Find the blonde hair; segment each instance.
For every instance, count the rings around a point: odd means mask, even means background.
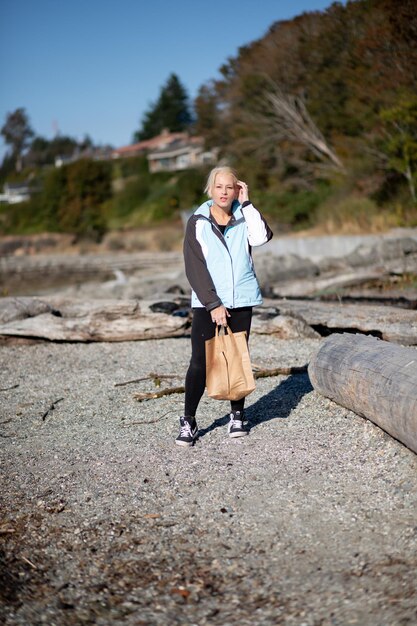
[[[238,177],[236,171],[232,168],[228,166],[219,166],[212,169],[208,176],[207,183],[205,187],[204,191],[210,198],[212,195],[212,190],[215,183],[215,179],[218,174],[224,174],[231,175],[233,179],[235,188],[237,187]]]

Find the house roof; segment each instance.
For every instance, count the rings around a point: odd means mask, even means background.
[[[121,147],[112,151],[112,155],[115,157],[120,156],[128,156],[132,154],[136,154],[142,152],[146,152],[150,150],[159,149],[169,145],[173,142],[179,139],[184,139],[188,137],[187,133],[181,132],[171,133],[165,129],[162,133],[150,139],[146,140],[130,145]]]
[[[148,155],[148,159],[153,159],[174,156],[189,152],[190,150],[199,148],[203,146],[203,137],[191,137],[193,138],[181,139],[176,140],[161,149],[152,151]]]

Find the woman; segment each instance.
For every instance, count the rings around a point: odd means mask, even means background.
[[[263,303],[259,286],[254,270],[251,253],[252,246],[259,246],[272,239],[272,232],[262,216],[249,200],[247,183],[239,181],[234,170],[229,167],[216,167],[210,172],[205,190],[211,200],[202,204],[188,220],[184,242],[185,271],[192,289],[192,301],[193,317],[191,333],[192,354],[185,382],[185,405],[184,416],[180,418],[180,432],[175,442],[182,446],[192,446],[199,434],[195,416],[199,402],[204,392],[206,379],[205,341],[214,336],[216,325],[229,326],[233,332],[246,331],[249,338],[253,306]],[[239,437],[247,434],[243,421],[244,398],[232,402],[228,432],[230,437]]]

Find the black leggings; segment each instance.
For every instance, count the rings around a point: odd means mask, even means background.
[[[214,337],[216,325],[211,318],[211,314],[204,308],[194,308],[193,313],[191,336],[192,354],[185,381],[185,406],[184,415],[188,417],[195,416],[199,402],[205,390],[206,374],[205,341],[210,338]],[[249,339],[252,315],[252,307],[243,307],[229,310],[231,317],[228,318],[228,324],[233,332],[247,331],[247,339]],[[231,411],[243,411],[245,398],[235,401],[231,401]]]

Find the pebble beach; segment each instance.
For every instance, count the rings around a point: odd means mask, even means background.
[[[417,455],[370,422],[314,392],[307,373],[259,379],[245,406],[250,435],[234,440],[227,437],[228,404],[203,397],[197,416],[201,437],[191,450],[174,445],[183,399],[181,393],[139,403],[133,394],[156,389],[151,379],[115,386],[154,373],[177,377],[161,380],[162,387],[182,385],[190,354],[189,337],[134,342],[85,344],[12,341],[1,344],[0,438],[1,452],[1,621],[8,626],[94,624],[102,625],[248,625],[323,626],[351,624],[381,626],[416,624],[417,616],[416,568],[417,564]],[[282,340],[272,335],[252,335],[251,361],[265,368],[305,365],[323,339]]]

